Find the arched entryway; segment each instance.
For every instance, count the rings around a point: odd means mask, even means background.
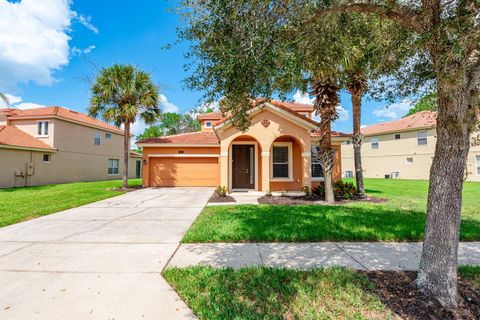
[[[229,190],[235,191],[238,190],[259,190],[261,185],[260,176],[261,178],[261,163],[259,160],[261,149],[259,142],[251,136],[243,135],[234,139],[229,146]]]
[[[272,143],[270,150],[270,191],[296,191],[301,190],[304,184],[304,153],[305,151],[302,145],[295,137],[284,135],[276,138]]]

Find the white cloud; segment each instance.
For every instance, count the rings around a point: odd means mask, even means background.
[[[21,110],[39,108],[45,107],[44,105],[36,104],[38,103],[27,102],[23,102],[23,101],[22,97],[9,94],[6,94],[7,100],[8,98],[9,105],[8,107],[12,108],[21,109]],[[0,99],[0,108],[5,108],[8,106],[2,101]]]
[[[0,90],[12,89],[19,83],[34,82],[41,85],[49,85],[55,82],[52,73],[68,64],[70,53],[69,43],[72,19],[77,19],[88,28],[89,19],[85,18],[81,19],[81,15],[71,10],[72,0],[23,0],[19,2],[10,2],[6,0],[0,0]]]
[[[407,99],[406,99],[399,102],[395,103],[379,108],[375,109],[373,112],[374,115],[381,118],[396,119],[398,119],[404,116],[412,107],[414,103],[414,101]]]
[[[76,48],[78,47],[74,47],[76,46],[72,47],[70,51],[72,56],[79,56],[85,54],[89,54],[92,50],[96,48],[96,46],[95,45],[91,45],[84,49]]]
[[[340,105],[336,107],[336,111],[337,110],[339,116],[338,121],[348,121],[350,119],[348,111],[341,106]]]
[[[159,96],[159,101],[161,106],[162,112],[168,112],[177,113],[179,112],[179,108],[173,103],[168,101],[167,97],[165,95],[161,94]]]
[[[313,104],[313,103],[315,99],[309,97],[308,93],[300,92],[302,91],[297,90],[295,94],[293,95],[293,99],[296,103],[309,104]]]
[[[80,23],[90,30],[96,34],[100,33],[99,32],[98,28],[91,23],[91,16],[85,16],[75,13],[75,16],[79,23]]]

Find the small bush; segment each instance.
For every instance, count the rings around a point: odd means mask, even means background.
[[[216,188],[216,192],[219,197],[226,197],[227,195],[228,190],[226,186],[219,186]]]
[[[302,187],[302,192],[304,192],[305,193],[307,197],[311,197],[312,195],[312,190],[309,188],[311,187],[305,186]]]
[[[336,198],[349,199],[351,199],[357,195],[356,188],[354,184],[350,182],[345,182],[341,180],[337,180],[339,181],[334,182],[334,194]],[[325,189],[324,182],[320,182],[320,184],[312,189],[313,194],[314,194],[320,197],[324,197],[325,195]]]

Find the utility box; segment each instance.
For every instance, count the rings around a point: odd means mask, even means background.
[[[34,167],[33,163],[28,163],[27,166],[27,174],[28,176],[32,176],[34,173]]]

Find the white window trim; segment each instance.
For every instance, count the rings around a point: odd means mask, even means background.
[[[380,144],[378,143],[380,142],[378,137],[376,135],[375,137],[371,137],[370,139],[371,149],[379,149]],[[377,147],[375,148],[373,147],[374,143],[374,141],[373,143],[372,139],[376,139],[376,143],[374,144],[377,144]]]
[[[107,167],[107,172],[108,176],[116,176],[120,175],[120,159],[113,158],[109,158],[108,160]],[[108,173],[108,169],[110,169],[109,165],[109,161],[112,160],[117,160],[118,162],[118,173],[114,174],[110,174]]]
[[[94,132],[93,145],[96,146],[101,146],[101,139],[102,141],[101,137],[102,135],[100,131],[96,131]],[[98,133],[98,138],[99,142],[100,143],[96,144],[97,135]]]
[[[311,181],[315,182],[324,181],[324,177],[313,177],[313,170],[309,170],[311,171]],[[313,153],[311,153],[311,167],[313,164],[313,158],[315,157]]]
[[[476,175],[479,176],[480,176],[479,167],[480,169],[480,155],[476,155],[478,156],[475,156],[475,160],[476,164],[475,169],[476,167]]]
[[[428,144],[428,131],[424,130],[420,130],[422,131],[417,131],[417,146],[427,146]],[[421,144],[419,143],[419,139],[425,139],[426,143],[425,144]],[[425,137],[420,138],[419,135],[421,133],[425,132],[423,133],[425,133]]]
[[[51,159],[52,155],[50,153],[49,156],[50,161],[44,161],[43,158],[45,154],[43,154],[42,157],[42,163],[48,164],[52,163]]]
[[[274,142],[272,145],[271,151],[270,164],[270,180],[276,182],[290,182],[294,181],[293,176],[293,157],[292,146],[292,142]],[[274,178],[273,175],[273,147],[275,147],[276,146],[282,147],[287,146],[288,148],[288,178]]]
[[[213,126],[213,125],[212,121],[205,121],[204,126],[204,128],[212,128]],[[206,125],[209,124],[211,125]]]
[[[406,160],[406,164],[409,165],[413,165],[414,163],[414,158],[412,157],[407,157]],[[409,162],[408,159],[412,159],[412,162]]]
[[[36,127],[35,129],[37,134],[33,137],[38,138],[48,138],[49,136],[49,134],[43,134],[44,130],[45,131],[43,123],[48,123],[49,131],[50,133],[50,125],[49,121],[42,120],[38,120],[37,122],[36,120]],[[39,135],[38,132],[38,124],[41,123],[42,123],[41,128],[42,134]]]

